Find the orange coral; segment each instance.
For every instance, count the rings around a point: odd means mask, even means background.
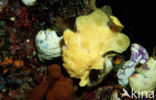
[[[23,66],[24,64],[25,63],[21,60],[15,60],[13,63],[16,68],[19,68]]]
[[[22,60],[13,60],[13,58],[11,57],[9,58],[7,57],[6,56],[2,62],[0,62],[0,66],[4,66],[3,73],[6,74],[7,74],[9,70],[15,70],[17,68],[22,68],[20,67],[24,66],[24,61]],[[13,66],[9,68],[7,66],[9,65],[13,65]]]
[[[0,62],[0,66],[6,66],[11,64],[15,64],[13,65],[17,68],[19,68],[24,65],[24,64],[23,60],[13,60],[12,56],[11,58],[6,57],[5,56],[4,61]]]
[[[10,70],[8,69],[4,69],[3,72],[5,74]]]
[[[3,60],[0,64],[0,66],[6,66],[13,63],[13,60],[11,56],[11,58],[5,57],[4,62]]]

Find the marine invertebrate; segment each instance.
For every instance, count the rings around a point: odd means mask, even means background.
[[[72,80],[70,78],[66,77],[61,73],[61,69],[59,65],[55,64],[48,66],[48,74],[49,72],[46,82],[43,82],[34,88],[33,88],[31,93],[28,98],[28,100],[40,100],[44,99],[49,100],[72,100],[73,89]]]
[[[25,5],[29,6],[33,6],[36,2],[38,0],[21,0]]]
[[[69,78],[65,78],[61,77],[63,78],[61,79],[56,82],[51,90],[49,90],[46,96],[46,100],[72,100],[73,88],[72,84],[72,80]]]
[[[7,5],[8,1],[9,0],[0,0],[0,8],[1,6],[4,7]]]
[[[21,60],[14,60],[14,62],[13,63],[16,68],[19,68],[23,66],[24,64],[25,63]]]
[[[48,84],[42,84],[40,85],[39,85],[32,89],[31,93],[28,98],[28,100],[43,100],[44,96],[45,93],[48,87]]]
[[[65,44],[62,49],[63,51],[63,57],[64,63],[63,65],[72,78],[80,78],[81,80],[79,84],[80,86],[84,86],[88,84],[89,80],[89,74],[92,69],[103,69],[104,64],[106,59],[102,56],[107,52],[110,51],[114,51],[120,53],[121,53],[126,50],[129,45],[130,42],[128,37],[120,32],[121,31],[115,31],[111,30],[110,25],[107,24],[111,22],[110,21],[116,25],[122,27],[121,23],[117,20],[119,19],[114,19],[115,17],[110,18],[102,11],[98,9],[92,13],[88,15],[81,16],[76,19],[76,24],[77,30],[78,31],[74,32],[69,29],[65,30],[63,35],[64,37]]]
[[[61,37],[58,37],[56,32],[52,30],[48,29],[44,31],[44,30],[39,31],[36,37],[36,40],[35,41],[38,53],[38,57],[41,61],[48,60],[52,60],[54,58],[61,56],[61,43],[60,43],[62,39],[62,35]]]
[[[140,45],[135,43],[136,44],[132,44],[131,49],[131,56],[130,60],[126,61],[123,65],[123,68],[118,70],[117,75],[119,84],[124,85],[122,86],[126,86],[128,83],[128,79],[135,71],[135,70],[134,66],[138,63],[140,63],[145,64],[149,58],[149,56],[145,48],[141,46]]]
[[[49,76],[48,74],[48,79],[47,81],[49,85],[46,96],[46,100],[72,100],[73,89],[72,80],[70,78],[63,76],[62,72],[61,74],[61,69],[59,65],[55,64],[54,64],[48,67]]]
[[[156,58],[155,60],[156,55],[156,51],[155,50],[153,54],[145,64],[139,64],[139,66],[134,66],[138,69],[136,69],[136,73],[132,75],[129,79],[129,84],[132,89],[137,93],[142,93],[144,96],[149,97],[147,96],[151,93],[153,96],[152,92],[152,90],[154,94],[154,90],[156,86],[156,77],[155,79],[156,71]]]
[[[58,64],[54,64],[48,67],[48,74],[49,72],[48,78],[51,79],[59,79],[61,76],[61,70],[60,66],[56,65]],[[55,67],[54,68],[54,66],[55,66]]]
[[[6,56],[2,62],[0,62],[0,66],[5,66],[9,65],[13,63],[13,58],[11,57],[9,58],[7,57]]]
[[[7,66],[12,64],[17,68],[19,68],[23,66],[24,65],[24,61],[20,60],[13,60],[13,58],[11,57],[9,58],[7,57],[6,56],[2,62],[0,62],[0,66]]]
[[[31,26],[32,22],[32,21],[28,19],[28,11],[26,7],[22,7],[20,13],[20,20],[18,24],[20,26],[28,27]]]

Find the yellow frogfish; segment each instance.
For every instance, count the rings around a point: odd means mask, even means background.
[[[81,86],[85,86],[88,84],[89,80],[89,74],[92,69],[102,69],[105,61],[103,55],[109,51],[113,51],[119,53],[121,53],[127,49],[130,43],[129,39],[125,34],[121,33],[120,32],[123,27],[123,26],[116,17],[105,14],[102,10],[98,9],[97,9],[91,13],[92,14],[80,16],[76,18],[76,25],[77,31],[75,32],[69,29],[66,29],[63,34],[64,40],[64,44],[62,48],[63,56],[63,61],[64,61],[63,65],[66,70],[72,78],[76,78],[80,79],[80,81],[79,85]]]

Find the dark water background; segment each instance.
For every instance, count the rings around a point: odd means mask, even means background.
[[[125,27],[122,32],[129,36],[131,43],[138,43],[145,47],[151,56],[154,47],[156,46],[156,22],[155,24],[156,16],[155,18],[156,10],[156,6],[154,0],[96,0],[96,3],[97,7],[101,7],[104,5],[110,5],[112,9],[113,13],[114,16],[118,17],[121,22]]]

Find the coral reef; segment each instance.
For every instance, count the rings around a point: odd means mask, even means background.
[[[128,2],[117,4],[120,1],[112,0],[37,0],[0,0],[0,100],[138,100],[139,94],[143,92],[146,94],[141,99],[147,100],[146,91],[148,95],[153,95],[156,85],[156,81],[154,77],[156,72],[155,67],[156,54],[155,51],[149,59],[148,54],[150,54],[155,42],[151,42],[149,35],[147,40],[147,34],[143,35],[143,33],[150,33],[149,30],[152,30],[150,23],[152,21],[145,20],[147,15],[154,15],[150,14],[144,14],[145,10],[140,9],[130,6],[133,14],[130,14],[128,9],[124,4]],[[131,55],[128,47],[130,43],[129,39],[130,38],[132,43],[140,43],[138,44],[132,44],[131,51]],[[143,22],[142,27],[135,22]],[[120,31],[124,28],[123,32],[127,33],[128,37]],[[147,48],[148,52],[141,46],[139,44],[143,45]],[[130,15],[136,20],[130,20]],[[124,26],[123,26],[118,19],[119,17]],[[137,95],[133,98],[133,92]],[[121,9],[123,3],[125,8]],[[139,30],[143,30],[143,32],[136,32]],[[135,15],[134,14],[135,11],[139,11]],[[143,15],[139,14],[143,10]],[[146,10],[149,7],[145,6]],[[136,30],[133,29],[136,25]],[[130,94],[128,96],[124,93]],[[109,5],[105,5],[103,4],[111,4]],[[112,6],[112,10],[110,6]]]
[[[121,53],[127,49],[130,43],[128,37],[120,32],[121,31],[113,31],[107,24],[111,21],[109,20],[114,21],[113,23],[118,26],[118,23],[122,28],[122,25],[117,21],[111,20],[105,13],[98,9],[89,15],[77,17],[76,22],[77,30],[78,31],[74,32],[69,29],[65,30],[64,35],[63,33],[65,44],[62,49],[63,51],[63,57],[64,63],[63,65],[72,78],[79,78],[81,79],[80,84],[80,86],[84,86],[88,84],[89,80],[89,74],[91,69],[102,69],[104,64],[105,60],[103,56],[106,52],[110,51],[114,51],[120,53]]]

